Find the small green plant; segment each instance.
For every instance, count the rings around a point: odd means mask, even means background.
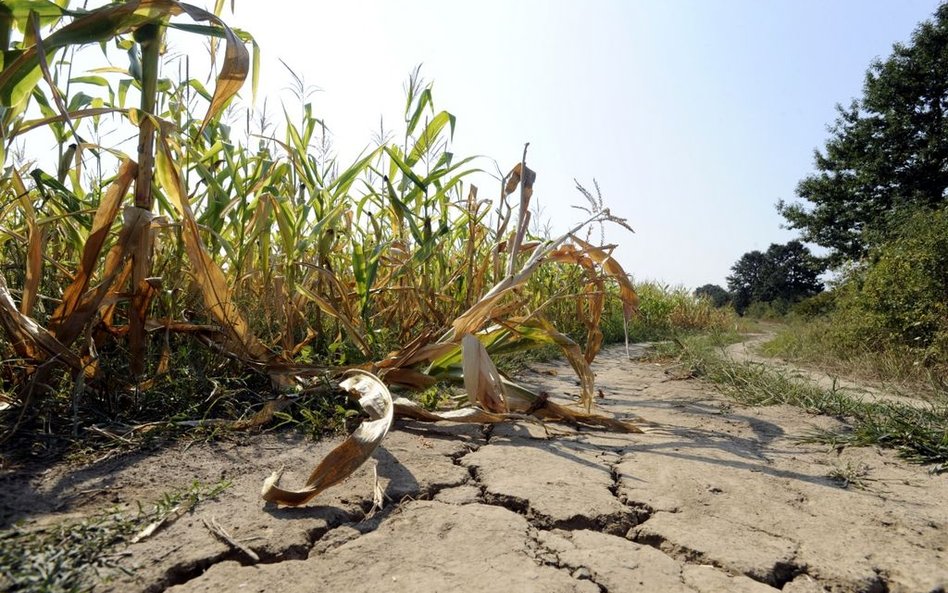
[[[342,396],[334,396],[324,393],[317,393],[301,397],[288,408],[273,415],[278,422],[273,428],[292,427],[304,435],[313,439],[318,439],[326,436],[346,432],[349,422],[359,416],[359,411],[351,405],[348,399]]]
[[[214,498],[233,485],[229,480],[222,480],[214,484],[206,485],[196,480],[186,489],[164,493],[155,504],[153,510],[145,513],[139,506],[139,517],[149,517],[153,520],[162,520],[174,513],[178,509],[191,510],[199,503],[205,500]]]
[[[232,485],[228,480],[209,485],[195,481],[188,488],[163,494],[151,510],[145,511],[140,507],[137,515],[132,517],[116,511],[106,511],[78,521],[67,521],[34,529],[17,526],[0,533],[0,589],[13,592],[50,593],[76,593],[90,591],[94,578],[108,571],[127,570],[118,565],[115,550],[118,546],[129,541],[144,528],[162,525],[172,518],[191,511],[199,502],[215,497]]]
[[[870,470],[869,466],[863,463],[854,463],[848,460],[845,465],[835,465],[832,470],[826,475],[838,484],[842,488],[846,489],[851,486],[858,489],[865,489],[867,486],[867,482],[871,480],[868,476]]]
[[[451,398],[453,394],[450,384],[443,382],[439,382],[420,392],[416,396],[416,400],[425,408],[429,410],[436,410],[444,406]]]

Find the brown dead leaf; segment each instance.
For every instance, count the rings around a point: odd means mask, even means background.
[[[510,172],[507,177],[507,182],[504,189],[504,196],[509,195],[515,191],[518,185],[523,181],[524,190],[528,197],[532,195],[533,187],[536,177],[536,173],[528,167],[523,166],[522,163],[517,163]],[[521,174],[523,170],[527,171],[525,175]]]
[[[407,418],[427,422],[434,422],[443,421],[460,423],[491,424],[509,421],[512,416],[505,414],[491,413],[476,407],[465,407],[454,410],[440,411],[429,411],[413,401],[403,398],[399,398],[394,401],[395,415],[402,418]]]
[[[87,370],[79,356],[65,346],[49,332],[38,324],[30,317],[23,315],[17,308],[4,278],[0,273],[0,325],[5,331],[18,355],[33,360],[42,360],[54,358],[76,370]]]
[[[479,405],[484,409],[490,412],[504,413],[509,411],[503,393],[501,376],[482,343],[474,335],[468,334],[462,338],[462,366],[464,383],[470,403]]]
[[[176,163],[169,138],[162,136],[159,141],[156,162],[156,172],[163,188],[182,220],[182,235],[191,264],[195,282],[199,288],[208,311],[221,325],[229,339],[225,347],[247,361],[266,362],[273,358],[272,353],[250,331],[248,323],[233,301],[232,295],[223,272],[205,248]]]
[[[585,242],[573,235],[572,240],[579,246],[583,248],[590,258],[600,264],[604,273],[614,278],[618,283],[625,316],[628,321],[638,310],[639,304],[638,296],[630,279],[620,264],[606,251]]]
[[[512,411],[523,414],[530,414],[541,420],[565,422],[576,425],[593,426],[626,433],[646,433],[645,422],[638,423],[626,420],[620,420],[610,417],[585,411],[576,410],[550,401],[545,394],[537,394],[518,384],[505,379],[504,384],[505,395]]]
[[[283,472],[282,468],[265,480],[261,493],[264,500],[286,506],[298,506],[304,504],[326,489],[342,481],[350,475],[368,459],[388,432],[393,419],[394,407],[391,395],[386,387],[376,376],[364,371],[352,370],[353,375],[339,384],[344,390],[359,396],[359,403],[371,418],[364,422],[340,445],[331,451],[315,468],[302,488],[298,490],[288,490],[280,487],[279,482]]]

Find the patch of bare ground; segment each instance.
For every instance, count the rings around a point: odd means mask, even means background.
[[[369,465],[301,509],[270,508],[258,498],[263,479],[275,468],[286,465],[285,483],[301,483],[314,462],[336,443],[314,443],[284,434],[255,436],[242,443],[180,445],[151,454],[109,460],[78,470],[57,468],[30,477],[5,476],[4,522],[19,518],[31,525],[86,514],[114,505],[131,510],[137,501],[151,501],[168,489],[228,478],[234,485],[146,540],[123,549],[122,570],[106,575],[95,585],[97,591],[272,591],[278,582],[281,591],[560,591],[579,592],[670,591],[907,592],[944,590],[948,582],[948,479],[899,460],[892,452],[873,448],[835,450],[798,440],[814,427],[835,428],[842,421],[783,406],[752,408],[726,401],[710,387],[694,380],[669,380],[661,365],[626,359],[624,348],[605,349],[594,367],[603,396],[596,403],[603,411],[622,417],[641,416],[662,425],[646,435],[625,435],[553,425],[518,423],[493,427],[434,425],[398,421],[374,457],[387,506],[369,518],[374,472]],[[524,378],[557,398],[574,397],[578,389],[566,364],[540,364]],[[204,519],[216,519],[234,538],[260,556],[258,564],[208,531]],[[842,483],[838,476],[854,466],[860,468],[852,483]]]

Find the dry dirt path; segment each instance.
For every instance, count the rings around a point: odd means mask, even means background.
[[[885,402],[927,408],[932,404],[926,400],[897,393],[886,385],[870,384],[843,378],[834,373],[803,367],[779,358],[763,357],[758,350],[761,345],[770,340],[776,335],[772,330],[745,335],[745,340],[728,346],[725,350],[726,354],[735,360],[766,365],[786,372],[791,375],[813,383],[824,389],[837,389],[851,396],[870,402]]]
[[[814,592],[818,591],[919,592],[945,591],[948,581],[948,475],[935,476],[875,448],[832,450],[797,440],[814,427],[835,428],[841,421],[786,407],[750,408],[731,403],[695,380],[670,381],[659,364],[627,361],[623,347],[604,350],[595,366],[603,411],[619,416],[640,415],[663,426],[646,435],[624,435],[521,423],[492,428],[397,421],[376,455],[378,477],[389,501],[384,510],[368,519],[374,472],[366,467],[304,508],[270,509],[259,498],[260,485],[271,470],[286,464],[285,485],[299,484],[335,442],[314,443],[285,434],[256,435],[241,443],[182,444],[150,455],[116,458],[76,471],[51,470],[26,482],[3,479],[10,503],[3,520],[24,512],[29,501],[54,514],[32,520],[82,513],[116,503],[134,509],[134,501],[151,501],[196,479],[211,483],[227,477],[234,485],[214,500],[206,501],[152,537],[125,549],[122,561],[133,576],[117,573],[98,585],[98,591],[237,592],[558,592]],[[543,386],[554,397],[575,395],[577,387],[565,364],[540,365],[524,379]],[[256,566],[209,532],[201,519],[214,519],[262,558]],[[844,488],[828,474],[856,467],[863,476],[859,487]]]

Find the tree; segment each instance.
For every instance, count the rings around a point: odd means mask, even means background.
[[[833,263],[862,258],[874,242],[885,239],[891,229],[918,209],[936,209],[948,203],[948,49],[948,5],[948,1],[939,6],[932,20],[924,22],[916,29],[909,45],[895,44],[891,56],[884,61],[877,60],[867,70],[862,100],[854,100],[848,108],[837,105],[838,114],[823,151],[815,151],[816,172],[799,182],[796,192],[807,204],[779,202],[778,209],[791,228],[801,229],[803,239],[829,248]]]
[[[725,289],[718,285],[714,284],[707,284],[695,289],[694,294],[696,298],[705,298],[711,301],[715,308],[720,308],[727,304],[730,300],[730,295]]]
[[[825,267],[824,261],[812,255],[807,247],[797,240],[784,244],[772,244],[766,252],[752,251],[744,254],[732,268],[733,274],[727,278],[735,308],[741,315],[752,302],[770,303],[779,302],[792,303],[821,292],[823,286],[818,277]]]

